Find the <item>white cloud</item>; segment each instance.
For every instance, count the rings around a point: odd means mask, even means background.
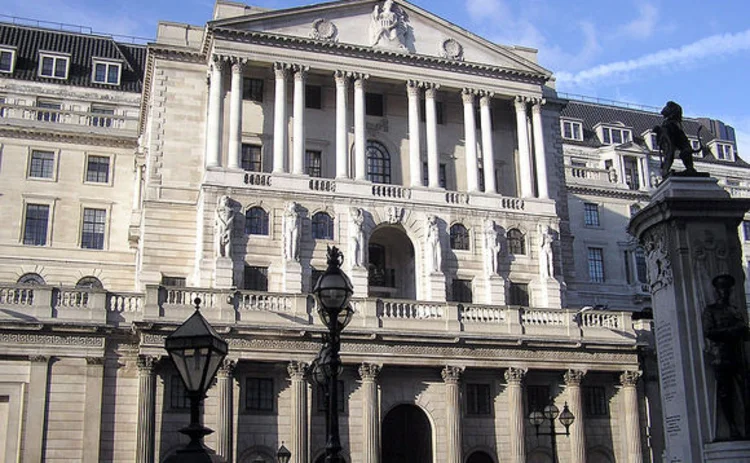
[[[639,16],[630,22],[622,26],[619,31],[619,34],[633,39],[646,39],[651,37],[655,31],[658,23],[659,15],[659,11],[654,5],[648,4],[641,4],[638,8]]]
[[[743,32],[732,34],[720,34],[707,37],[679,48],[671,48],[648,54],[638,58],[601,65],[575,73],[561,72],[557,74],[557,83],[572,86],[588,85],[601,80],[616,77],[621,78],[635,72],[654,68],[667,67],[675,69],[679,65],[697,62],[706,57],[726,55],[744,51],[750,50],[750,29]]]
[[[500,0],[466,0],[466,8],[472,20],[479,22],[490,17],[494,18],[509,17],[509,11],[506,4]]]

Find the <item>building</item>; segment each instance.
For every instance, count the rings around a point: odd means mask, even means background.
[[[326,433],[320,393],[305,374],[320,345],[322,326],[309,293],[331,244],[342,248],[354,287],[355,318],[344,333],[341,426],[347,462],[551,462],[550,437],[537,436],[527,414],[548,404],[568,405],[576,417],[568,436],[556,439],[561,462],[653,461],[660,457],[662,441],[648,320],[633,320],[633,312],[648,306],[648,294],[639,284],[640,253],[623,231],[632,204],[647,202],[657,154],[636,143],[657,115],[637,111],[645,122],[631,122],[629,110],[561,98],[551,84],[552,73],[536,64],[536,50],[493,44],[404,1],[345,1],[274,11],[218,0],[212,20],[198,26],[161,22],[156,41],[146,47],[121,44],[110,38],[10,25],[0,25],[0,185],[0,210],[9,223],[0,232],[0,430],[0,453],[8,461],[161,461],[186,442],[177,431],[188,422],[185,389],[162,348],[164,337],[190,314],[194,297],[203,299],[202,312],[230,343],[230,353],[203,407],[203,419],[214,431],[206,443],[229,462],[269,462],[283,440],[297,462],[320,462]],[[739,179],[745,166],[741,161],[711,162],[706,154],[705,165]],[[611,140],[625,142],[605,147],[591,133],[607,129]],[[609,232],[620,234],[616,256],[610,256]],[[586,204],[598,204],[599,225],[583,226],[594,215]],[[729,142],[712,136],[710,147]]]

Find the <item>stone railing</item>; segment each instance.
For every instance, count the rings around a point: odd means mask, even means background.
[[[372,184],[372,196],[380,198],[403,199],[411,199],[411,190],[407,188],[400,186],[396,185],[378,184]]]
[[[68,110],[2,103],[0,106],[0,117],[7,119],[17,119],[27,121],[37,121],[45,123],[50,123],[68,125],[85,126],[104,130],[111,129],[118,130],[135,131],[137,127],[138,118],[112,114]]]
[[[524,210],[525,204],[524,199],[517,198],[503,197],[501,200],[501,208],[507,210]]]
[[[565,168],[567,178],[573,182],[593,182],[597,184],[601,184],[614,185],[618,183],[614,176],[609,170],[596,168],[572,166],[566,165]]]
[[[335,181],[331,179],[317,178],[311,178],[309,182],[309,186],[310,190],[314,191],[329,192],[336,192],[336,185]]]
[[[247,185],[266,187],[271,186],[272,177],[270,173],[253,172],[249,172],[244,174],[244,183]]]

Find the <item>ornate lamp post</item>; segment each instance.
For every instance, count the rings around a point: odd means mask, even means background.
[[[319,302],[318,314],[328,329],[328,334],[323,339],[323,346],[316,362],[314,373],[318,381],[327,380],[326,392],[327,438],[325,463],[344,463],[339,454],[341,450],[338,416],[338,379],[341,367],[339,352],[340,348],[340,332],[350,323],[353,313],[349,301],[353,292],[353,287],[349,278],[340,268],[343,261],[343,255],[337,247],[328,247],[327,271],[318,279],[313,291]]]
[[[211,462],[212,459],[207,448],[202,443],[203,437],[213,432],[200,423],[199,412],[199,407],[219,368],[228,351],[228,345],[200,313],[200,297],[194,300],[196,311],[185,322],[166,338],[165,347],[176,367],[184,384],[190,400],[190,425],[179,431],[190,437],[190,441],[185,448],[179,450],[168,459],[166,463],[205,462]]]
[[[559,410],[555,405],[551,403],[544,407],[543,411],[536,410],[529,413],[529,420],[535,427],[537,437],[542,436],[550,436],[553,462],[557,462],[556,436],[561,435],[570,436],[569,429],[576,417],[570,411],[566,402],[561,414]],[[557,433],[555,430],[555,420],[559,416],[559,420],[563,425],[565,429],[565,433]],[[539,428],[545,421],[549,421],[550,427],[550,432],[540,432]]]

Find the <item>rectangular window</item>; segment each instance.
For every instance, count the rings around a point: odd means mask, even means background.
[[[492,406],[491,389],[490,384],[478,384],[466,383],[467,415],[491,415]]]
[[[542,411],[550,402],[549,386],[544,385],[526,385],[527,403],[527,414],[533,411]]]
[[[439,182],[439,186],[442,188],[447,188],[447,183],[446,164],[441,163],[439,166],[438,178]],[[424,161],[423,166],[423,185],[425,186],[429,185],[429,180],[428,163]]]
[[[109,183],[109,176],[110,158],[106,156],[94,156],[92,155],[87,157],[86,181],[96,183]]]
[[[23,243],[26,245],[43,246],[47,245],[47,236],[49,216],[49,205],[27,204],[25,218]]]
[[[371,93],[367,92],[365,96],[365,111],[367,116],[384,117],[384,98],[382,94],[376,93]]]
[[[343,380],[338,380],[337,397],[337,407],[339,415],[345,413],[345,400],[346,396],[345,391],[345,384]],[[323,385],[319,385],[316,392],[317,398],[317,412],[326,412],[327,408],[327,398],[326,389]]]
[[[479,166],[478,171],[478,185],[479,189],[481,192],[485,192],[486,188],[485,183],[484,172],[484,168]],[[482,162],[481,160],[478,162]]]
[[[93,70],[93,82],[102,84],[119,85],[120,79],[121,65],[117,63],[94,61]]]
[[[81,238],[81,248],[88,249],[104,249],[104,242],[106,222],[106,210],[102,209],[84,208],[82,229]]]
[[[267,378],[253,378],[251,377],[246,379],[246,400],[245,409],[251,411],[272,412],[274,409],[274,386],[273,379]]]
[[[717,154],[717,159],[731,161],[733,158],[733,150],[732,145],[726,144],[718,143],[716,144]]]
[[[528,307],[529,305],[529,299],[528,284],[522,283],[515,283],[511,282],[509,286],[509,304]]]
[[[602,140],[603,144],[621,144],[626,143],[631,141],[631,131],[627,129],[622,129],[603,127],[602,130]]]
[[[658,136],[654,133],[650,133],[650,142],[651,148],[654,152],[659,150],[658,141]]]
[[[440,125],[445,125],[444,110],[444,105],[442,101],[435,101],[436,119],[436,123]],[[426,122],[426,103],[424,99],[420,99],[420,122]]]
[[[163,275],[161,281],[161,286],[174,287],[186,287],[186,277],[176,277]]]
[[[573,140],[582,140],[582,125],[580,122],[568,121],[563,121],[562,126],[563,133],[562,134],[563,138]]]
[[[637,279],[639,283],[647,283],[647,265],[645,257],[645,252],[643,248],[637,247],[634,253],[635,258],[636,274]]]
[[[600,222],[599,211],[598,205],[593,203],[584,203],[584,224],[587,226],[600,226]]]
[[[625,175],[625,181],[628,186],[630,190],[637,190],[640,188],[639,173],[638,163],[638,159],[631,157],[627,156],[623,158],[623,167]]]
[[[596,247],[588,247],[588,262],[590,282],[603,283],[605,280],[603,265],[603,249]]]
[[[54,178],[55,156],[53,152],[34,150],[32,150],[31,161],[29,171],[29,177],[36,178],[47,178],[51,179]]]
[[[13,71],[15,60],[15,50],[10,50],[4,49],[0,51],[0,72],[5,73],[12,73]]]
[[[261,145],[242,144],[241,161],[241,168],[246,171],[255,172],[262,172],[262,166]]]
[[[631,252],[626,250],[624,253],[625,270],[626,280],[627,284],[632,284],[633,281],[631,267]]]
[[[69,58],[68,57],[48,55],[40,54],[41,60],[40,59],[39,75],[43,77],[47,77],[61,79],[67,79]]]
[[[266,267],[252,266],[245,266],[244,273],[243,289],[257,291],[268,291],[268,270]]]
[[[603,134],[603,140],[602,140],[604,144],[611,144],[611,140],[610,129],[608,128],[603,128],[602,132]]]
[[[583,386],[584,411],[585,417],[605,417],[609,415],[608,407],[608,403],[606,395],[606,389],[602,386]]]
[[[62,104],[59,102],[51,100],[38,100],[36,104],[37,109],[36,112],[36,118],[38,121],[53,122],[58,122],[61,118],[60,112],[62,108]]]
[[[243,99],[253,101],[260,103],[263,102],[264,84],[264,80],[256,78],[243,78]]]
[[[92,116],[90,116],[90,120],[89,125],[96,127],[106,127],[108,128],[112,126],[112,122],[115,111],[113,107],[102,105],[92,105],[91,110]]]
[[[171,375],[170,380],[170,409],[175,410],[190,410],[190,400],[183,382],[179,375]]]
[[[313,109],[322,109],[322,87],[317,85],[306,85],[305,90],[305,104],[306,108]]]
[[[452,302],[457,302],[472,303],[472,284],[471,280],[455,279],[452,282]]]
[[[306,170],[307,175],[314,177],[322,177],[322,154],[320,150],[307,150],[305,162]]]

